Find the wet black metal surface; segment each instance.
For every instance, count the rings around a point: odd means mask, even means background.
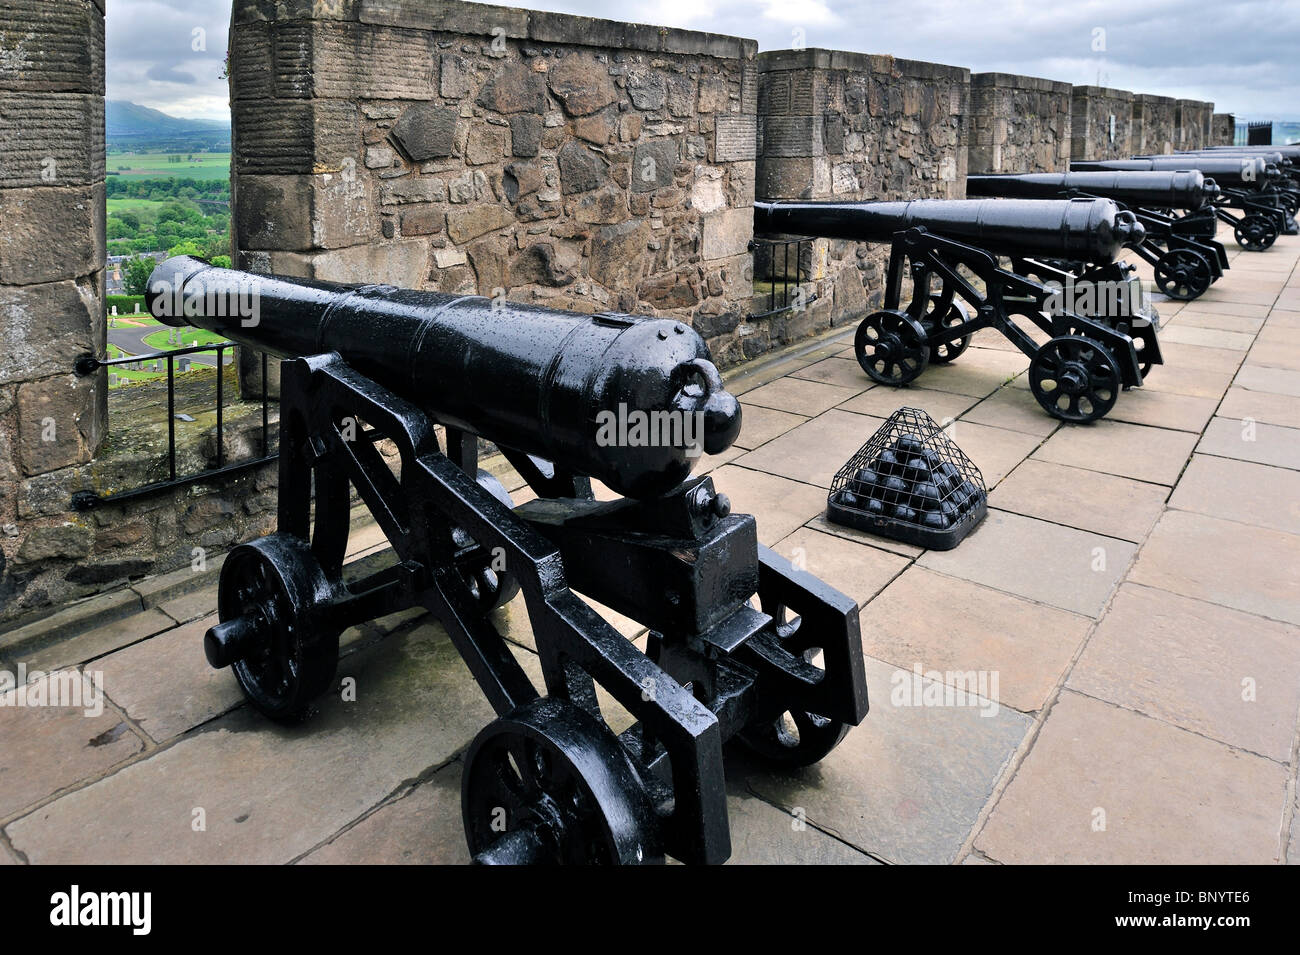
[[[687,480],[694,451],[721,450],[733,440],[740,417],[697,337],[664,320],[579,315],[519,307],[497,313],[486,300],[243,275],[186,259],[162,264],[155,278],[181,273],[190,291],[211,291],[182,320],[291,357],[281,366],[281,441],[278,531],[231,552],[220,583],[220,621],[204,638],[211,664],[231,667],[253,705],[276,720],[301,721],[333,679],[341,630],[409,607],[423,606],[441,623],[499,717],[477,737],[465,757],[462,809],[469,848],[481,863],[570,862],[724,862],[730,853],[722,747],[731,739],[777,765],[799,766],[821,759],[868,710],[856,603],[758,545],[753,517],[735,514],[707,477]],[[635,401],[634,410],[685,410],[707,419],[702,448],[670,447],[649,455],[626,443],[600,444],[593,415],[611,401]],[[394,546],[397,564],[355,582],[341,577],[354,488]],[[546,686],[535,687],[503,636],[495,610],[516,593],[523,596]],[[538,497],[515,509],[503,488],[477,467],[476,434],[495,441]],[[236,283],[250,283],[263,296],[258,321],[251,326],[204,309],[235,294]],[[650,628],[645,654],[578,597],[578,591]],[[613,478],[639,496],[598,503],[590,491],[592,477]],[[616,735],[602,714],[598,686],[630,715],[633,725]],[[402,465],[397,474],[375,445],[390,440]],[[446,427],[444,448],[434,424]]]

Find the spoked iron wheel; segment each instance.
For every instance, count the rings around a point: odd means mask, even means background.
[[[1239,245],[1247,251],[1258,252],[1264,251],[1273,245],[1278,235],[1277,229],[1268,217],[1261,215],[1254,214],[1246,216],[1234,226],[1234,237]]]
[[[1154,267],[1155,280],[1159,290],[1173,300],[1190,301],[1196,299],[1208,289],[1214,278],[1209,262],[1200,254],[1190,249],[1173,249],[1160,255]]]
[[[1087,423],[1103,417],[1113,407],[1121,389],[1120,371],[1115,358],[1105,347],[1090,339],[1078,336],[1061,336],[1048,341],[1032,359],[1029,370],[1029,380],[1034,396],[1049,414],[1068,422]]]
[[[931,297],[930,306],[922,320],[922,325],[927,328],[943,328],[962,325],[969,319],[969,311],[963,303],[957,300],[951,300],[944,308],[944,295],[935,292]],[[935,364],[945,364],[953,361],[965,351],[971,342],[972,335],[966,335],[956,341],[932,344],[929,349],[929,362]],[[935,315],[943,308],[943,317]]]
[[[796,706],[776,714],[752,720],[735,737],[738,742],[761,759],[777,767],[796,768],[811,765],[826,757],[843,739],[850,729],[849,725],[802,709]],[[809,636],[800,633],[801,617],[790,618],[786,607],[764,605],[761,609],[776,621],[776,635],[782,650],[791,655],[790,666],[815,678],[821,669],[817,663],[821,648],[812,646]]]
[[[292,721],[304,715],[310,703],[330,686],[336,669],[339,649],[339,632],[321,620],[315,610],[330,601],[331,586],[307,543],[291,534],[277,533],[234,548],[222,566],[217,603],[222,623],[208,631],[204,642],[209,661],[217,666],[231,665],[236,677],[254,707],[273,720]]]
[[[479,553],[473,559],[462,562],[458,568],[460,577],[477,605],[485,614],[510,602],[520,591],[518,580],[506,570],[496,555]],[[478,484],[508,507],[513,508],[512,499],[502,484],[488,471],[479,469],[477,479]],[[451,527],[450,532],[453,545],[458,551],[474,548],[476,542],[463,528]]]
[[[477,864],[645,864],[663,862],[658,820],[644,788],[623,749],[608,728],[571,703],[555,698],[542,698],[530,702],[493,721],[479,733],[466,755],[462,789],[462,812],[468,847]]]
[[[904,312],[885,310],[868,315],[860,325],[855,336],[855,352],[860,365],[869,376],[878,383],[897,386],[905,384],[917,378],[926,368],[929,358],[929,348],[923,327]]]

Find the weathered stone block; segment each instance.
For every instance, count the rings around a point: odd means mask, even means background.
[[[104,233],[105,211],[104,187],[100,185],[67,188],[49,187],[0,189],[0,221],[5,225],[0,231],[0,285],[27,285],[87,275],[103,268],[106,254]]]
[[[623,289],[633,284],[641,277],[644,259],[651,233],[649,225],[644,221],[630,220],[626,222],[604,227],[593,236],[588,271],[592,278],[611,290]]]
[[[234,228],[242,249],[298,251],[309,247],[311,240],[312,183],[310,176],[265,176],[241,175],[236,179],[234,191]]]
[[[570,116],[585,116],[617,101],[618,95],[609,74],[607,65],[598,61],[591,54],[574,54],[565,57],[549,70],[549,82],[551,90]]]
[[[31,476],[86,462],[92,457],[102,438],[106,415],[101,410],[104,394],[103,374],[82,378],[68,374],[22,384],[18,389],[19,433],[19,452],[24,474]]]
[[[418,104],[408,109],[393,127],[391,135],[392,139],[413,162],[423,162],[431,159],[453,155],[456,135],[457,113],[453,108],[431,104]]]
[[[76,357],[94,351],[96,328],[104,325],[102,302],[97,283],[92,280],[70,281],[23,287],[0,286],[0,383],[24,381],[69,368]]]
[[[499,161],[505,153],[505,130],[495,126],[475,125],[470,128],[466,146],[465,160],[472,165],[482,165]]]
[[[515,157],[532,157],[538,154],[541,136],[542,118],[533,114],[518,114],[510,117],[509,122],[511,132],[512,152]]]
[[[560,172],[561,192],[566,195],[588,191],[602,185],[608,178],[605,162],[602,157],[581,144],[570,142],[560,148],[557,158]]]
[[[742,254],[747,250],[748,244],[753,237],[753,211],[747,207],[716,212],[703,218],[703,239],[700,253],[706,261]]]
[[[497,205],[483,205],[449,211],[447,217],[447,227],[449,238],[458,243],[464,243],[488,232],[504,228],[515,222],[515,216],[508,207]]]
[[[633,192],[649,192],[661,187],[672,184],[674,171],[677,165],[680,147],[675,139],[666,138],[652,140],[641,144],[636,147],[633,154],[631,188]]]
[[[527,112],[540,114],[546,110],[546,81],[543,75],[535,72],[526,64],[518,61],[509,61],[497,70],[483,86],[476,101],[479,106],[504,114]]]

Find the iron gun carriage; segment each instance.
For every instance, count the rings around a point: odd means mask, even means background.
[[[1118,160],[1079,161],[1071,162],[1071,171],[1165,171],[1196,170],[1213,179],[1220,189],[1213,202],[1214,215],[1220,220],[1232,226],[1236,242],[1246,251],[1261,252],[1272,246],[1280,234],[1291,234],[1296,225],[1286,205],[1286,193],[1279,191],[1276,184],[1281,174],[1278,168],[1259,156],[1229,156],[1225,157],[1167,156]],[[1235,216],[1229,209],[1242,213]]]
[[[1030,359],[1031,390],[1045,411],[1065,421],[1088,422],[1104,416],[1113,406],[1121,389],[1140,385],[1152,366],[1161,361],[1156,332],[1158,317],[1144,303],[1139,279],[1115,263],[1124,248],[1144,241],[1144,228],[1134,215],[1108,200],[1019,200],[987,199],[831,202],[768,202],[755,204],[755,231],[891,244],[882,309],[864,317],[854,341],[858,361],[869,377],[882,384],[902,386],[917,378],[930,365],[951,362],[964,352],[976,330],[996,328]],[[1015,320],[1023,318],[1051,337],[1042,347]],[[1079,261],[1097,266],[1077,275],[1049,260]],[[1011,258],[1012,269],[1002,267],[999,256]],[[905,282],[910,283],[910,300],[904,306]]]
[[[1216,183],[1196,170],[1156,171],[1145,170],[987,175],[967,176],[968,196],[1038,199],[1106,198],[1133,212],[1146,231],[1144,240],[1131,246],[1134,253],[1152,266],[1157,287],[1170,298],[1184,301],[1196,299],[1229,268],[1226,250],[1215,238],[1216,220],[1212,204],[1219,191]]]
[[[754,517],[735,513],[709,477],[690,477],[699,455],[725,451],[741,428],[740,405],[726,390],[701,338],[682,322],[609,313],[589,315],[465,296],[247,274],[181,256],[160,264],[150,280],[149,310],[167,324],[195,325],[282,358],[278,530],[229,553],[219,578],[219,622],[203,636],[209,664],[232,669],[253,706],[276,720],[298,720],[334,681],[341,630],[400,610],[423,606],[441,623],[498,716],[476,737],[465,757],[461,808],[469,848],[479,862],[692,862],[721,863],[731,854],[721,747],[733,740],[778,766],[805,766],[825,756],[868,711],[856,603],[758,544]],[[397,557],[393,565],[346,583],[342,573],[353,489],[384,531]],[[536,688],[499,629],[495,611],[520,593],[533,631],[545,691]],[[492,441],[538,497],[518,507],[478,462],[478,438]],[[579,593],[648,627],[646,653],[613,628]],[[676,421],[655,440],[606,430],[614,415]],[[625,710],[633,724],[617,733],[602,715],[598,687]],[[624,496],[597,501],[593,478]],[[380,448],[389,441],[401,466],[390,466]]]

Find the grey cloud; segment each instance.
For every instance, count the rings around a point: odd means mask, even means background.
[[[193,74],[160,64],[156,64],[149,67],[145,73],[147,79],[159,82],[191,85],[199,82]]]

